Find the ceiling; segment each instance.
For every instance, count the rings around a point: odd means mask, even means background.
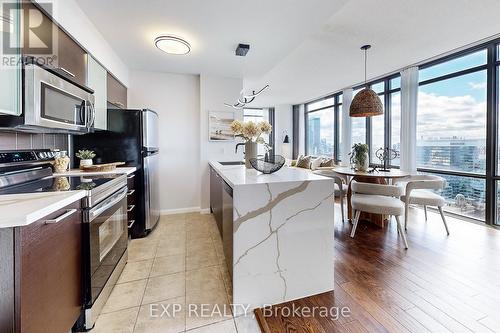
[[[244,86],[249,90],[258,89],[268,83],[271,87],[252,104],[263,106],[303,102],[361,82],[363,78],[363,59],[359,46],[368,43],[374,45],[369,52],[368,77],[376,77],[496,34],[500,33],[500,21],[497,14],[500,10],[500,0],[421,0],[417,1],[403,0],[254,0],[250,2],[239,0],[142,0],[77,0],[78,3],[130,69],[195,74],[202,73],[244,78]],[[153,46],[154,36],[169,33],[185,37],[192,45],[192,52],[186,56],[166,55]],[[236,57],[233,52],[239,42],[252,45],[247,57]]]
[[[76,0],[79,5],[125,63],[132,69],[194,74],[206,73],[235,78],[262,76],[294,49],[309,35],[318,29],[320,25],[344,4],[347,0],[326,1],[322,0],[255,0],[249,1],[231,0]],[[168,55],[154,48],[153,38],[163,34],[172,34],[185,38],[192,46],[190,54],[184,56]],[[235,57],[235,49],[239,43],[250,44],[251,48],[246,57]]]
[[[245,78],[244,87],[252,87],[270,83],[269,93],[258,101],[263,104],[300,103],[329,94],[362,82],[364,78],[363,69],[363,54],[359,47],[364,44],[372,44],[368,57],[368,79],[378,77],[491,36],[500,33],[500,21],[497,14],[500,10],[500,0],[420,0],[416,1],[404,0],[351,0],[321,25],[320,29],[307,38],[285,58],[270,71],[260,78]]]

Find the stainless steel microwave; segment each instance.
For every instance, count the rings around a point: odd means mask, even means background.
[[[23,67],[23,85],[22,116],[0,117],[0,127],[6,127],[21,131],[83,134],[93,131],[95,116],[94,99],[93,90],[77,83],[55,69],[39,65],[35,63],[25,63]]]

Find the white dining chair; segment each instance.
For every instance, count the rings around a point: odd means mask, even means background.
[[[351,204],[354,216],[353,226],[351,233],[351,237],[354,238],[356,230],[358,226],[361,212],[384,215],[394,216],[397,222],[398,233],[402,236],[405,247],[405,249],[408,249],[408,244],[405,232],[403,231],[400,218],[404,213],[405,206],[403,202],[399,199],[402,194],[402,188],[395,185],[389,185],[365,183],[358,182],[353,180],[351,183],[351,189],[352,193],[351,198]]]
[[[402,194],[401,199],[405,204],[405,230],[407,229],[408,217],[408,208],[410,204],[423,205],[425,217],[426,222],[428,218],[427,213],[427,206],[437,207],[441,216],[447,234],[449,235],[449,229],[442,208],[446,203],[443,197],[432,191],[435,190],[443,190],[446,181],[441,177],[432,175],[414,175],[400,180],[398,180],[398,184],[405,183],[403,195]]]
[[[348,190],[347,180],[346,177],[335,173],[334,170],[328,169],[330,170],[317,170],[313,173],[320,175],[328,177],[334,179],[334,196],[339,197],[341,210],[341,214],[342,222],[346,221],[345,220],[345,215],[344,202],[346,198]]]

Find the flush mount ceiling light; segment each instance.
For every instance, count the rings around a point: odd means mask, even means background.
[[[349,113],[351,117],[368,117],[380,115],[384,114],[382,103],[378,95],[371,89],[365,88],[355,95],[351,103]],[[367,65],[367,50],[371,48],[371,45],[365,45],[360,48],[364,51],[365,65],[365,86],[367,79],[366,71]]]
[[[158,37],[154,40],[155,46],[162,51],[168,54],[179,55],[184,55],[190,52],[191,47],[189,43],[185,40],[179,37],[171,35],[163,35]]]

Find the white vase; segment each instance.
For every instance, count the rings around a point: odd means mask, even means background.
[[[257,153],[258,149],[257,144],[258,143],[249,141],[245,143],[245,164],[247,169],[251,169],[252,167],[250,163],[250,159],[255,158],[257,157]]]
[[[86,167],[88,166],[92,166],[93,164],[93,160],[91,159],[81,159],[80,162],[80,168]]]
[[[364,153],[365,157],[364,159],[364,163],[360,163],[356,162],[355,165],[355,169],[358,171],[365,172],[368,170],[369,166],[369,157],[368,153]]]

